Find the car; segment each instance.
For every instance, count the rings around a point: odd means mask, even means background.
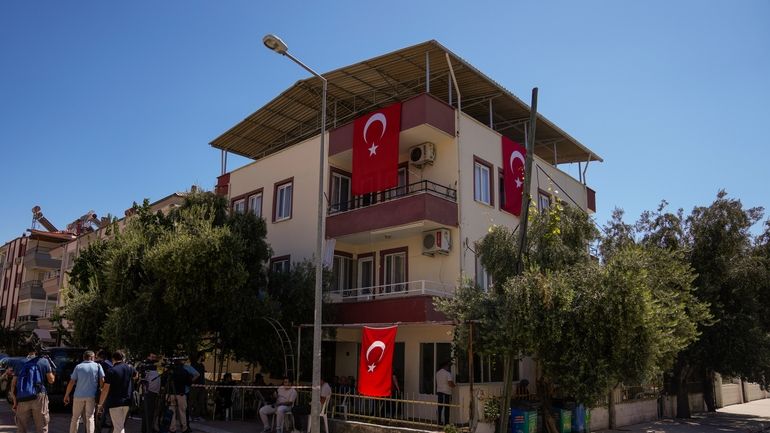
[[[63,398],[71,375],[76,365],[82,361],[83,353],[87,350],[84,348],[60,347],[52,347],[46,349],[46,354],[55,366],[55,379],[54,383],[48,385],[48,391],[49,401],[55,405],[63,405]]]

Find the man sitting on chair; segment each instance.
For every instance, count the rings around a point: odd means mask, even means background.
[[[259,411],[261,420],[264,427],[263,433],[271,430],[270,424],[269,415],[275,414],[276,420],[276,431],[283,431],[284,417],[285,413],[290,412],[293,405],[297,398],[297,392],[291,385],[290,379],[284,376],[282,386],[278,387],[276,404],[263,406]]]

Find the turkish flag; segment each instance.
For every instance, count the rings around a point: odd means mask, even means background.
[[[358,380],[358,392],[362,395],[381,397],[387,397],[391,396],[392,374],[392,364],[397,326],[382,328],[363,327]]]
[[[401,106],[400,102],[357,118],[354,122],[354,131],[352,163],[352,195],[360,195],[375,192],[398,186],[398,165]]]
[[[526,148],[522,145],[504,136],[502,138],[503,176],[505,198],[503,209],[517,216],[520,216],[523,196],[523,192],[525,169]]]

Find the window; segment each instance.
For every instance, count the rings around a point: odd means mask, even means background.
[[[272,258],[270,262],[270,268],[271,272],[280,273],[288,273],[290,270],[290,256],[286,255]]]
[[[403,196],[407,194],[408,178],[407,167],[402,167],[398,169],[398,182],[396,187],[385,192],[383,194],[385,200],[391,199]]]
[[[347,175],[336,172],[331,172],[331,210],[334,212],[339,212],[346,211],[351,207],[350,199],[351,201],[351,178]]]
[[[407,272],[407,250],[405,247],[397,249],[385,251],[381,252],[382,257],[381,261],[382,265],[383,275],[382,281],[385,286],[383,291],[386,293],[402,291],[406,290]]]
[[[538,192],[538,211],[542,212],[544,210],[550,208],[551,204],[551,196],[547,192],[540,190]]]
[[[440,365],[446,361],[451,360],[451,343],[420,343],[420,365],[419,392],[423,394],[435,394],[435,375]]]
[[[504,174],[502,169],[498,169],[498,187],[499,207],[502,211],[505,208],[506,204],[505,188],[504,179]]]
[[[245,213],[245,207],[246,203],[245,199],[240,199],[233,202],[233,212],[242,214]]]
[[[357,287],[364,290],[359,290],[360,294],[371,294],[371,287],[375,286],[374,275],[374,256],[371,252],[366,255],[362,254],[358,256],[357,283]]]
[[[482,355],[474,352],[473,365],[473,378],[475,383],[502,382],[504,370],[503,357],[499,355],[494,356]],[[469,383],[469,369],[467,351],[458,351],[456,354],[456,383]],[[517,380],[519,376],[519,360],[514,360],[515,364],[513,380]]]
[[[492,283],[491,278],[487,271],[482,264],[480,255],[476,255],[475,264],[475,271],[476,275],[475,282],[478,287],[486,291],[490,288]]]
[[[334,292],[341,292],[346,296],[351,296],[351,291],[350,293],[352,278],[352,255],[346,253],[335,251],[333,259],[332,274],[331,286],[330,289]]]
[[[258,217],[262,217],[262,209],[263,195],[261,191],[248,197],[248,210]]]
[[[293,178],[289,179],[275,184],[273,222],[277,222],[289,219],[292,217],[293,194]]]
[[[476,157],[474,159],[474,200],[489,205],[494,205],[492,187],[493,183],[492,174],[492,165]]]

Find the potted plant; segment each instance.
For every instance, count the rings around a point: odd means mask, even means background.
[[[477,401],[477,407],[480,412],[480,417],[474,433],[494,433],[495,429],[495,424],[500,416],[500,400],[499,396],[487,395],[483,390],[478,392]]]

